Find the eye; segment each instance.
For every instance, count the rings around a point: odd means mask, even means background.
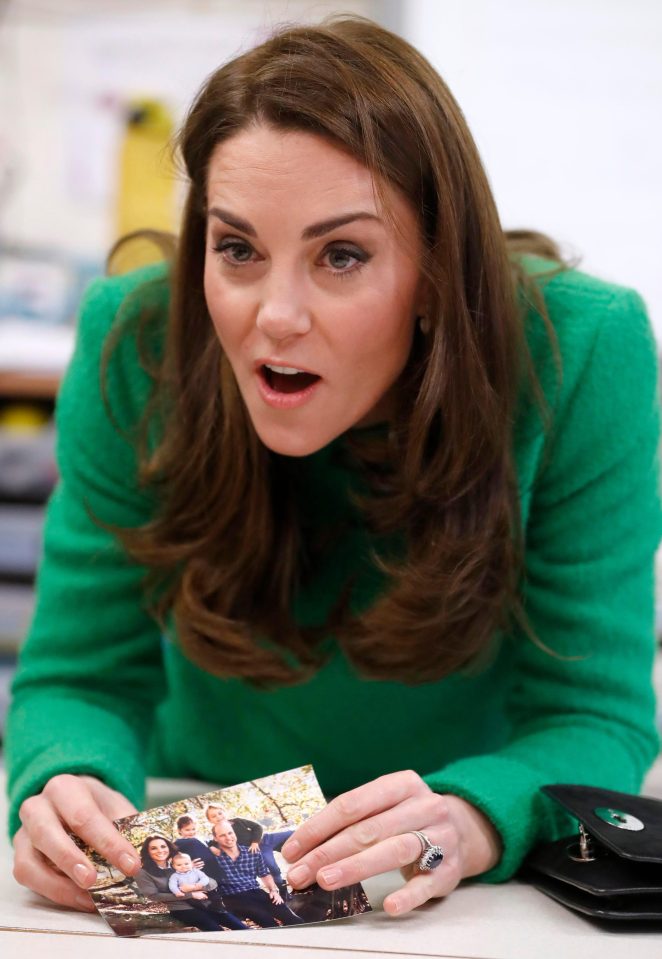
[[[213,248],[228,265],[235,267],[251,262],[255,252],[252,246],[248,242],[237,237],[226,237],[216,243]]]
[[[323,261],[325,261],[332,272],[338,275],[346,275],[354,272],[360,269],[370,259],[370,255],[357,246],[345,244],[339,244],[327,248],[323,255]]]

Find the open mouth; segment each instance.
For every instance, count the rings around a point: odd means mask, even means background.
[[[259,370],[269,388],[276,392],[288,394],[302,392],[320,379],[318,375],[294,368],[264,364]]]

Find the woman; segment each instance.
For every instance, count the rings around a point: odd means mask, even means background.
[[[160,836],[153,835],[146,838],[142,845],[140,853],[141,867],[135,875],[135,881],[141,893],[152,900],[164,903],[173,919],[187,926],[196,926],[199,930],[212,931],[221,931],[223,927],[230,929],[247,929],[246,925],[230,913],[216,909],[212,911],[197,901],[195,889],[188,889],[180,886],[180,891],[192,894],[182,899],[177,897],[169,888],[169,880],[175,871],[171,864],[171,858],[177,853],[177,849],[166,839]],[[212,891],[218,887],[216,881],[210,878],[207,890]]]
[[[284,844],[290,886],[335,888],[402,866],[406,881],[383,901],[392,916],[452,891],[463,877],[507,880],[538,838],[553,838],[569,828],[538,790],[546,783],[569,781],[636,790],[656,751],[652,688],[652,560],[662,527],[657,484],[656,355],[645,309],[636,294],[563,268],[553,242],[533,233],[503,234],[479,157],[458,106],[432,67],[405,42],[365,20],[339,19],[323,26],[288,29],[212,74],[189,113],[179,142],[191,186],[173,264],[97,282],[82,307],[78,348],[59,399],[60,485],[50,505],[37,613],[14,686],[8,759],[17,879],[58,902],[84,907],[93,872],[65,832],[68,826],[130,875],[139,865],[111,822],[143,802],[144,771],[234,783],[313,761],[324,791],[337,797]]]

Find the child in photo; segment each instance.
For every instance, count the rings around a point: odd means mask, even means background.
[[[229,821],[233,827],[239,843],[248,847],[252,853],[260,852],[260,843],[264,831],[261,825],[253,820],[237,817],[229,817],[224,808],[218,804],[210,803],[205,810],[205,815],[210,824],[212,833],[217,822]],[[213,839],[208,844],[215,856],[220,855],[220,850]]]
[[[184,852],[178,851],[172,857],[171,862],[174,872],[170,877],[168,883],[171,892],[179,898],[190,896],[196,899],[208,899],[207,895],[203,890],[209,886],[209,878],[199,869],[194,868],[190,855]],[[183,891],[181,886],[192,886],[196,888]]]
[[[174,840],[174,845],[182,852],[189,854],[192,860],[200,869],[204,869],[207,875],[219,880],[216,856],[206,843],[197,837],[197,823],[191,815],[182,815],[177,820],[178,838]]]

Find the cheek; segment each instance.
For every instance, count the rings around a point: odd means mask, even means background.
[[[384,303],[381,298],[368,305],[353,317],[353,322],[347,324],[343,347],[346,356],[351,360],[354,367],[364,367],[367,375],[398,373],[405,364],[410,353],[415,324],[415,319],[409,306],[394,307],[391,303]]]
[[[208,311],[218,338],[226,350],[234,347],[238,341],[249,333],[253,325],[252,318],[255,311],[249,291],[228,284],[217,277],[213,276],[209,278],[205,277],[204,291]]]

